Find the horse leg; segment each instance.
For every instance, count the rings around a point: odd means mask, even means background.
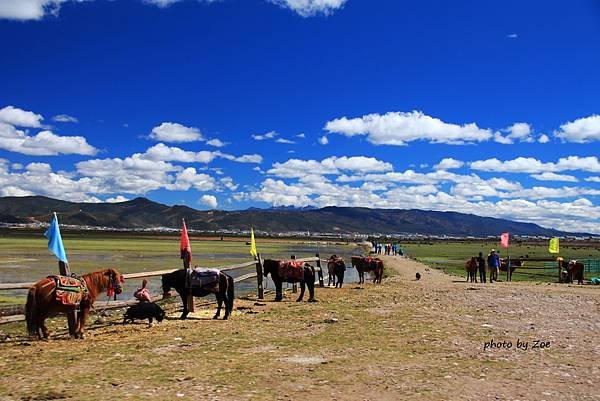
[[[276,289],[276,294],[275,301],[278,302],[282,301],[283,298],[282,293],[282,283],[280,280],[274,281]]]
[[[49,330],[45,324],[45,321],[47,317],[41,313],[39,313],[37,317],[37,324],[36,335],[37,333],[39,339],[49,340],[50,332]],[[40,333],[41,330],[41,335]]]
[[[306,284],[308,288],[309,293],[309,297],[308,302],[316,302],[316,300],[314,296],[314,286],[315,288],[314,279],[314,274],[311,279],[308,280]]]
[[[216,313],[213,317],[213,319],[217,319],[219,318],[222,305],[223,301],[223,295],[221,294],[221,290],[218,290],[220,291],[215,294],[217,302],[217,309]]]
[[[302,281],[301,280],[300,285],[301,289],[300,294],[296,302],[301,302],[303,298],[305,290],[306,284],[305,282],[306,280]]]
[[[82,308],[81,315],[77,320],[77,328],[75,336],[75,338],[83,339],[84,337],[84,329],[86,321],[89,315],[90,310],[90,306],[86,306]]]
[[[180,315],[180,320],[184,320],[186,319],[189,312],[187,302],[187,293],[188,292],[184,291],[180,294],[182,301],[183,307],[183,311],[181,317]]]

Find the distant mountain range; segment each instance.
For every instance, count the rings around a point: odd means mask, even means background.
[[[123,228],[179,227],[184,217],[188,228],[198,230],[246,230],[252,227],[257,230],[275,233],[298,231],[371,234],[376,233],[389,234],[406,233],[427,235],[470,236],[482,237],[507,232],[513,235],[546,236],[569,235],[575,234],[546,228],[533,224],[453,212],[443,212],[412,209],[375,209],[352,207],[327,207],[319,209],[307,208],[300,209],[289,207],[265,209],[253,208],[241,211],[223,211],[219,210],[201,211],[182,205],[167,206],[141,197],[121,203],[76,203],[39,196],[24,197],[0,197],[0,222],[19,223],[49,222],[53,212],[60,213],[60,224]]]

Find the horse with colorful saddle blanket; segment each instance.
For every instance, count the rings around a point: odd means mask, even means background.
[[[266,278],[270,274],[275,285],[276,291],[275,301],[280,301],[283,299],[282,290],[282,282],[295,283],[300,283],[301,291],[297,301],[298,302],[302,301],[306,287],[308,287],[309,293],[309,302],[315,302],[314,294],[315,272],[315,268],[305,262],[293,260],[278,260],[266,259],[263,263],[263,273]]]
[[[188,287],[196,287],[208,289],[208,288],[215,287],[214,290],[218,292],[220,269],[209,269],[197,267],[193,269],[188,269]]]

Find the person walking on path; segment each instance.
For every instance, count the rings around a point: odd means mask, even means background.
[[[481,284],[486,282],[486,262],[484,258],[483,257],[482,252],[479,252],[479,254],[477,258],[480,280]]]

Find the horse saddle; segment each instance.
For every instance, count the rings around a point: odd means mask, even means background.
[[[341,267],[344,271],[346,268],[346,267],[344,263],[342,258],[338,257],[338,258],[331,259],[330,258],[329,263],[332,263],[339,267]]]
[[[188,276],[188,283],[189,287],[198,287],[202,288],[218,286],[219,282],[220,269],[210,269],[196,268],[189,270]]]
[[[289,260],[285,261],[279,261],[278,272],[279,276],[284,280],[300,281],[304,281],[304,266],[305,262],[293,260]]]
[[[62,276],[47,276],[50,278],[54,279],[56,287],[55,294],[56,300],[66,306],[79,306],[84,294],[87,293],[87,289],[81,280],[75,277],[67,276]]]

